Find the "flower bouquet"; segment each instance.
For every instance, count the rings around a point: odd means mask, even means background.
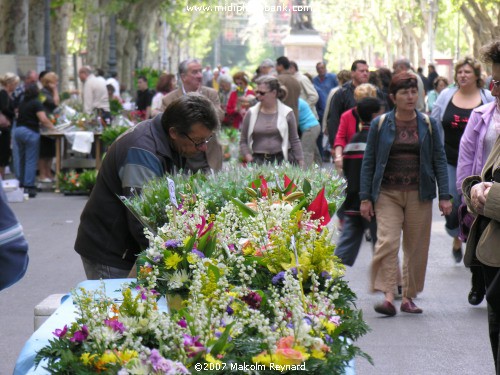
[[[55,338],[37,353],[35,364],[54,374],[121,374],[190,374],[183,364],[187,357],[182,348],[182,332],[180,327],[165,316],[158,308],[155,292],[140,288],[136,290],[126,288],[122,290],[123,300],[121,304],[105,296],[104,289],[89,292],[83,289],[73,291],[72,295],[79,316],[76,321],[53,332]],[[169,359],[172,354],[177,356],[173,360]]]
[[[84,170],[79,173],[75,170],[71,170],[67,172],[62,172],[58,174],[57,178],[58,178],[60,190],[66,195],[89,195],[95,185],[97,177],[97,172],[94,168],[90,170]]]

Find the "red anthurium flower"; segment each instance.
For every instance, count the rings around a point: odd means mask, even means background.
[[[267,197],[268,195],[268,189],[267,182],[263,175],[260,175],[259,177],[261,181],[261,185],[260,188],[262,197]],[[252,183],[252,188],[254,188],[255,190],[256,187],[254,183]]]
[[[289,177],[285,174],[284,176],[285,190],[290,184],[291,183],[292,185],[292,189],[285,195],[288,195],[293,192],[297,189],[297,187]]]
[[[325,226],[330,220],[330,216],[328,210],[328,203],[325,197],[325,188],[323,188],[318,194],[317,196],[309,206],[306,211],[312,212],[311,219],[315,220],[320,219],[321,226]]]

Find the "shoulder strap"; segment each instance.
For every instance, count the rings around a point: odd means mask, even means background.
[[[382,125],[385,119],[386,115],[387,114],[382,114],[379,118],[378,127],[378,131],[380,131]]]

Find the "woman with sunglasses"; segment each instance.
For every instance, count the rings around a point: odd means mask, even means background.
[[[446,223],[445,228],[448,234],[453,237],[452,254],[457,264],[462,261],[462,243],[459,237],[459,230],[458,209],[462,200],[456,188],[457,178],[457,168],[460,140],[466,128],[470,116],[473,109],[490,102],[494,99],[488,90],[483,89],[484,83],[481,77],[481,64],[471,57],[465,57],[457,62],[454,69],[455,86],[442,91],[436,101],[431,114],[438,124],[438,128],[444,141],[447,163],[450,194],[453,196],[453,209],[451,214],[446,216]]]
[[[244,118],[241,129],[240,146],[240,153],[245,163],[253,162],[258,164],[271,163],[279,164],[285,161],[291,160],[289,153],[293,153],[293,158],[300,166],[304,165],[303,153],[298,132],[297,122],[292,109],[281,102],[286,96],[286,91],[275,77],[267,75],[259,78],[256,82],[258,86],[255,92],[258,103],[249,109]]]

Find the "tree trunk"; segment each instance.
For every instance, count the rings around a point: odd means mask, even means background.
[[[69,57],[68,52],[67,35],[73,13],[73,7],[71,3],[64,3],[63,5],[55,9],[57,17],[52,17],[51,22],[51,43],[52,47],[51,49],[59,58],[60,65],[57,72],[58,73],[61,86],[61,91],[69,91],[69,75],[73,73],[68,71],[69,67],[68,62]],[[56,70],[55,64],[53,69]]]
[[[89,0],[86,2],[87,12],[86,20],[87,42],[87,47],[86,64],[94,68],[98,66],[99,60],[99,55],[101,52],[100,43],[101,27],[100,20],[101,16],[99,12],[99,0]]]
[[[28,36],[29,54],[36,56],[44,56],[44,21],[45,13],[44,15],[45,5],[44,1],[36,0],[29,0],[29,19]]]
[[[6,41],[6,53],[22,55],[29,55],[28,46],[28,30],[29,8],[29,0],[11,0],[10,5],[11,3],[9,14],[9,21],[6,26],[6,34],[4,34]]]
[[[481,8],[475,0],[467,0],[467,4],[462,4],[460,9],[471,29],[474,37],[473,50],[474,56],[478,56],[480,47],[491,41],[500,37],[500,25],[498,25],[500,15],[497,6],[496,10],[497,16],[497,20],[492,20],[488,12],[485,8]],[[492,9],[492,14],[496,9]]]

